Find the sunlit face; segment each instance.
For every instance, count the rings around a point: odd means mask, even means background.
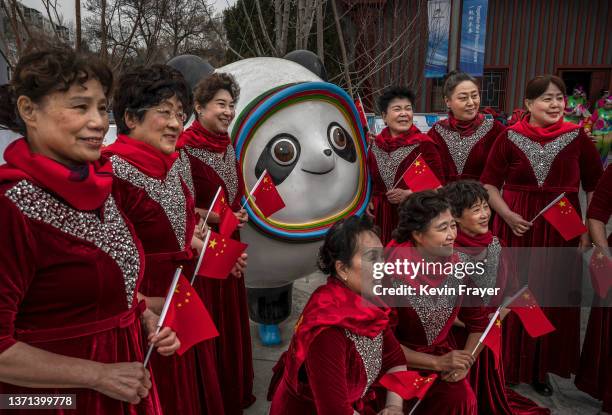
[[[565,101],[564,96],[560,89],[553,83],[551,82],[545,92],[534,100],[525,99],[525,103],[530,113],[530,124],[531,124],[537,127],[545,127],[555,123],[563,116],[565,105]]]
[[[422,232],[414,231],[412,235],[415,241],[416,247],[421,251],[424,256],[442,257],[446,257],[451,255],[453,251],[453,244],[456,237],[456,222],[449,209],[441,213],[430,222],[426,229]]]
[[[104,137],[109,127],[109,123],[107,111],[107,100],[101,83],[95,79],[91,79],[83,84],[74,83],[66,92],[55,92],[46,96],[38,103],[34,103],[24,96],[19,97],[17,105],[22,118],[26,124],[28,142],[32,151],[43,155],[68,166],[77,165],[97,160],[100,156],[100,152]]]
[[[412,104],[408,98],[396,98],[391,100],[387,108],[387,111],[382,113],[383,120],[390,130],[392,136],[396,136],[406,132],[410,129],[413,123],[413,117],[414,113]]]
[[[463,121],[469,121],[473,119],[477,116],[480,104],[480,96],[478,86],[471,81],[462,81],[456,86],[451,95],[451,97],[445,97],[445,103],[453,114],[456,119]]]
[[[218,134],[227,133],[230,125],[235,116],[235,102],[228,90],[220,89],[216,93],[211,100],[204,105],[196,104],[196,111],[198,115],[198,120],[204,127],[210,131]]]
[[[462,231],[468,235],[473,237],[487,233],[489,229],[489,220],[491,215],[491,211],[487,201],[479,199],[469,208],[463,210],[461,217],[455,219],[456,221]]]
[[[356,250],[349,264],[342,263],[341,261],[336,261],[336,272],[339,278],[353,291],[360,294],[373,292],[371,287],[374,263],[378,263],[382,261],[382,255],[383,247],[381,241],[375,233],[368,231],[363,231],[358,236]]]
[[[130,130],[128,135],[132,138],[146,143],[159,150],[164,154],[168,155],[175,151],[177,141],[184,128],[183,124],[185,116],[181,101],[175,96],[163,101],[157,105],[151,108],[145,109],[144,117],[140,120],[132,114],[126,113],[125,118],[126,125]]]

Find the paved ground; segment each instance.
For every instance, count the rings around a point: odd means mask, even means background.
[[[293,308],[291,317],[281,325],[282,337],[284,341],[281,346],[273,347],[265,347],[261,345],[257,336],[255,324],[251,323],[251,332],[253,340],[253,350],[255,375],[254,392],[257,398],[257,402],[245,411],[245,415],[264,415],[268,413],[269,403],[266,399],[267,389],[272,372],[272,368],[281,354],[286,350],[296,320],[313,290],[325,281],[321,274],[313,274],[309,278],[296,281],[293,290]],[[552,381],[555,391],[551,398],[542,398],[533,391],[530,386],[522,384],[516,388],[518,392],[532,399],[541,405],[552,409],[553,414],[564,414],[594,415],[599,413],[601,407],[600,402],[593,399],[588,395],[577,390],[572,381],[553,376]],[[583,310],[583,336],[588,316],[588,310]]]

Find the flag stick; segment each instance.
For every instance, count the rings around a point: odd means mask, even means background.
[[[267,172],[267,169],[264,169],[264,170],[255,184],[251,190],[248,194],[245,201],[241,207],[242,208],[244,208],[248,202],[248,200],[252,197],[252,193],[256,190],[265,176]]]
[[[156,336],[160,332],[173,296],[179,279],[183,268],[181,265],[176,270],[169,290],[166,297],[165,302],[163,306],[162,311],[159,317],[155,333]],[[155,345],[151,344],[147,352],[146,356],[144,360],[144,366],[146,367],[151,356],[154,346]]]
[[[515,301],[528,287],[528,285],[525,285],[520,289],[511,297],[504,301],[500,307],[501,308],[505,308],[507,307]]]
[[[409,415],[412,415],[417,408],[421,402],[420,398],[419,401],[418,399],[415,405],[414,405],[409,413]]]
[[[471,353],[472,356],[474,356],[478,348],[482,343],[490,331],[493,325],[496,321],[498,316],[499,316],[501,308],[501,306],[497,308],[497,309],[493,315],[487,327],[480,337],[477,343],[477,344]]]
[[[532,222],[533,222],[543,213],[555,204],[565,196],[565,192],[563,192],[556,198],[540,211],[531,221]]]
[[[200,254],[190,283],[191,283],[192,286],[194,282],[202,262],[204,254],[207,248],[211,233],[210,229],[209,229],[205,237],[203,242],[203,246]]]
[[[209,209],[204,220],[203,226],[201,230],[202,231],[204,226],[205,226],[212,209],[214,209],[213,208],[220,193],[222,188],[223,187],[219,186],[217,191],[213,199]]]
[[[400,178],[394,185],[390,190],[392,190],[396,188],[396,187],[401,181],[406,172],[410,169],[415,162],[421,155],[421,153],[419,153],[415,158],[408,168],[406,168],[404,172]]]

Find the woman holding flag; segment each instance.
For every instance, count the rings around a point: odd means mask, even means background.
[[[234,213],[240,228],[248,219],[247,213],[240,205],[240,200],[243,195],[243,182],[241,173],[228,132],[229,126],[235,116],[235,103],[239,96],[239,87],[232,76],[228,74],[216,73],[200,81],[194,91],[194,98],[196,119],[190,127],[184,131],[179,140],[180,157],[191,169],[195,199],[195,208],[203,217],[208,215],[208,223],[219,223],[219,216],[212,212],[206,212],[213,205],[221,204]],[[251,347],[250,326],[247,305],[245,283],[240,272],[237,276],[231,275],[224,279],[203,278],[203,299],[210,308],[213,319],[219,330],[220,334],[216,341],[217,351],[217,366],[224,369],[218,371],[226,414],[239,414],[254,402],[255,398],[252,392],[254,379]],[[239,239],[239,230],[234,230],[232,238]],[[220,194],[214,199],[220,187]],[[246,261],[246,253],[241,259]]]
[[[437,145],[444,170],[442,179],[446,182],[464,179],[473,179],[478,180],[483,170],[489,152],[497,136],[506,128],[497,121],[486,119],[484,114],[479,113],[480,102],[479,85],[476,79],[467,73],[455,71],[451,71],[446,77],[443,88],[444,100],[449,110],[447,119],[439,121],[429,130],[428,134]]]
[[[592,142],[580,127],[563,121],[565,85],[559,77],[548,75],[537,77],[528,82],[525,96],[528,115],[502,133],[493,145],[481,179],[488,191],[490,205],[497,212],[492,231],[510,247],[553,247],[558,249],[533,251],[530,263],[522,262],[528,273],[526,280],[540,302],[566,307],[548,308],[544,311],[557,330],[552,334],[537,340],[529,338],[513,315],[506,319],[504,353],[507,381],[514,383],[523,382],[532,383],[535,389],[544,396],[553,392],[547,380],[547,372],[553,372],[566,378],[576,371],[578,365],[580,334],[580,309],[569,303],[561,304],[558,293],[560,286],[568,293],[580,293],[580,262],[576,255],[568,255],[568,248],[590,246],[590,241],[581,222],[578,192],[581,184],[587,194],[588,202],[602,171],[601,162]],[[561,300],[568,302],[565,293]]]
[[[479,306],[467,307],[462,296],[450,293],[446,295],[420,295],[420,286],[441,287],[457,287],[461,281],[454,274],[444,275],[422,272],[407,279],[408,284],[415,289],[415,294],[407,296],[407,304],[396,304],[397,322],[395,333],[402,346],[408,367],[438,374],[438,379],[420,402],[408,404],[408,410],[418,404],[415,414],[478,414],[478,409],[476,397],[467,377],[475,358],[479,338],[489,322],[485,309]],[[413,194],[400,206],[398,226],[394,233],[394,239],[387,247],[387,262],[407,260],[413,263],[456,263],[460,260],[453,252],[453,246],[456,236],[456,225],[448,202],[443,195],[435,191],[424,191]],[[461,320],[469,333],[464,348],[457,348],[450,331],[457,317]],[[398,278],[405,282],[402,276],[392,276],[393,279]]]
[[[191,105],[191,93],[182,76],[177,70],[165,65],[154,65],[150,67],[137,67],[127,70],[118,81],[113,103],[118,132],[117,140],[102,153],[111,162],[114,176],[113,194],[124,209],[142,243],[147,258],[141,293],[149,297],[165,297],[177,267],[183,265],[187,279],[191,279],[195,261],[192,248],[202,248],[202,242],[194,236],[196,221],[190,171],[178,157],[175,146],[187,117],[186,113]],[[180,350],[181,355],[168,358],[153,353],[151,363],[157,381],[161,404],[165,413],[200,414],[202,407],[205,413],[214,414],[223,413],[221,394],[216,375],[216,364],[213,341],[206,341],[198,346],[198,356],[196,361],[196,349]],[[217,332],[205,309],[208,332],[206,338],[212,338]],[[205,363],[198,379],[197,360]],[[162,303],[146,299],[161,312]]]
[[[0,260],[0,391],[4,394],[34,393],[77,396],[61,402],[82,414],[161,414],[157,393],[148,369],[143,366],[143,348],[140,320],[147,330],[156,327],[158,319],[138,298],[144,268],[144,255],[141,244],[112,192],[113,178],[110,166],[98,163],[104,136],[108,129],[107,96],[112,87],[112,72],[104,63],[67,48],[44,47],[21,56],[10,83],[0,88],[0,124],[24,135],[8,147],[4,155],[7,163],[0,168],[0,226],[4,233]],[[166,328],[157,335],[149,334],[148,339],[162,355],[172,354],[179,345],[173,332]],[[15,408],[11,413],[29,413],[33,410]],[[45,413],[63,413],[67,410],[46,410]]]
[[[393,392],[387,392],[386,396],[376,396],[379,390],[371,387],[386,373],[395,373],[406,370],[404,357],[389,325],[389,308],[374,299],[362,297],[362,273],[371,274],[374,263],[382,261],[382,245],[369,218],[353,216],[336,222],[327,233],[319,254],[318,265],[321,271],[329,276],[327,283],[317,289],[311,296],[296,325],[294,334],[288,349],[282,356],[275,367],[268,394],[272,401],[270,415],[309,415],[315,413],[321,415],[346,415],[379,413],[385,415],[402,415],[402,398]],[[377,402],[382,402],[381,408],[374,408]]]
[[[393,87],[386,90],[379,98],[377,104],[386,126],[376,138],[371,145],[367,160],[368,166],[372,179],[372,198],[368,207],[368,214],[373,217],[375,222],[381,228],[381,239],[384,245],[391,240],[391,234],[398,221],[397,211],[399,204],[413,192],[424,189],[410,190],[402,178],[420,154],[422,159],[438,178],[442,180],[442,166],[437,149],[432,140],[424,134],[413,124],[413,120],[415,96],[413,92],[405,88]]]

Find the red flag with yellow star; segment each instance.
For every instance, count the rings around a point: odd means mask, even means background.
[[[599,247],[594,250],[589,263],[589,269],[594,290],[600,298],[606,298],[612,286],[612,259],[608,257]]]
[[[587,230],[578,214],[570,202],[566,197],[564,197],[548,209],[542,213],[544,217],[561,235],[566,241],[573,239],[588,231]]]
[[[534,338],[547,334],[555,330],[555,328],[546,316],[539,306],[534,296],[528,288],[507,307],[517,314],[528,334]]]
[[[231,239],[211,230],[211,234],[208,241],[204,254],[201,265],[197,272],[199,276],[219,279],[226,279],[230,273],[237,260],[246,249],[248,245]]]
[[[221,187],[218,195],[211,209],[212,212],[215,213],[220,216],[225,210],[229,208],[227,201],[227,198],[223,189]]]
[[[212,320],[206,308],[192,286],[186,278],[181,275],[172,298],[166,317],[164,325],[172,328],[176,333],[181,343],[177,353],[181,355],[194,345],[202,341],[216,337],[219,333]]]
[[[399,372],[386,373],[381,379],[379,383],[387,389],[396,393],[401,396],[405,401],[416,397],[420,400],[422,400],[428,389],[432,386],[438,375],[434,373],[428,376],[422,376],[418,371],[397,371]]]
[[[231,209],[225,209],[221,215],[219,226],[219,233],[224,236],[230,237],[235,230],[238,226],[239,222],[234,213]]]
[[[482,340],[482,344],[486,345],[492,352],[494,356],[495,360],[495,368],[498,369],[501,356],[501,341],[502,325],[500,317],[496,316],[496,320],[487,334]]]
[[[442,185],[441,183],[422,157],[420,154],[413,162],[403,175],[403,179],[406,184],[413,192],[417,192],[425,190],[434,189]]]
[[[266,170],[260,180],[253,191],[251,195],[255,199],[255,203],[264,216],[268,217],[286,206],[282,198],[278,192],[274,183],[273,182],[271,177]]]

